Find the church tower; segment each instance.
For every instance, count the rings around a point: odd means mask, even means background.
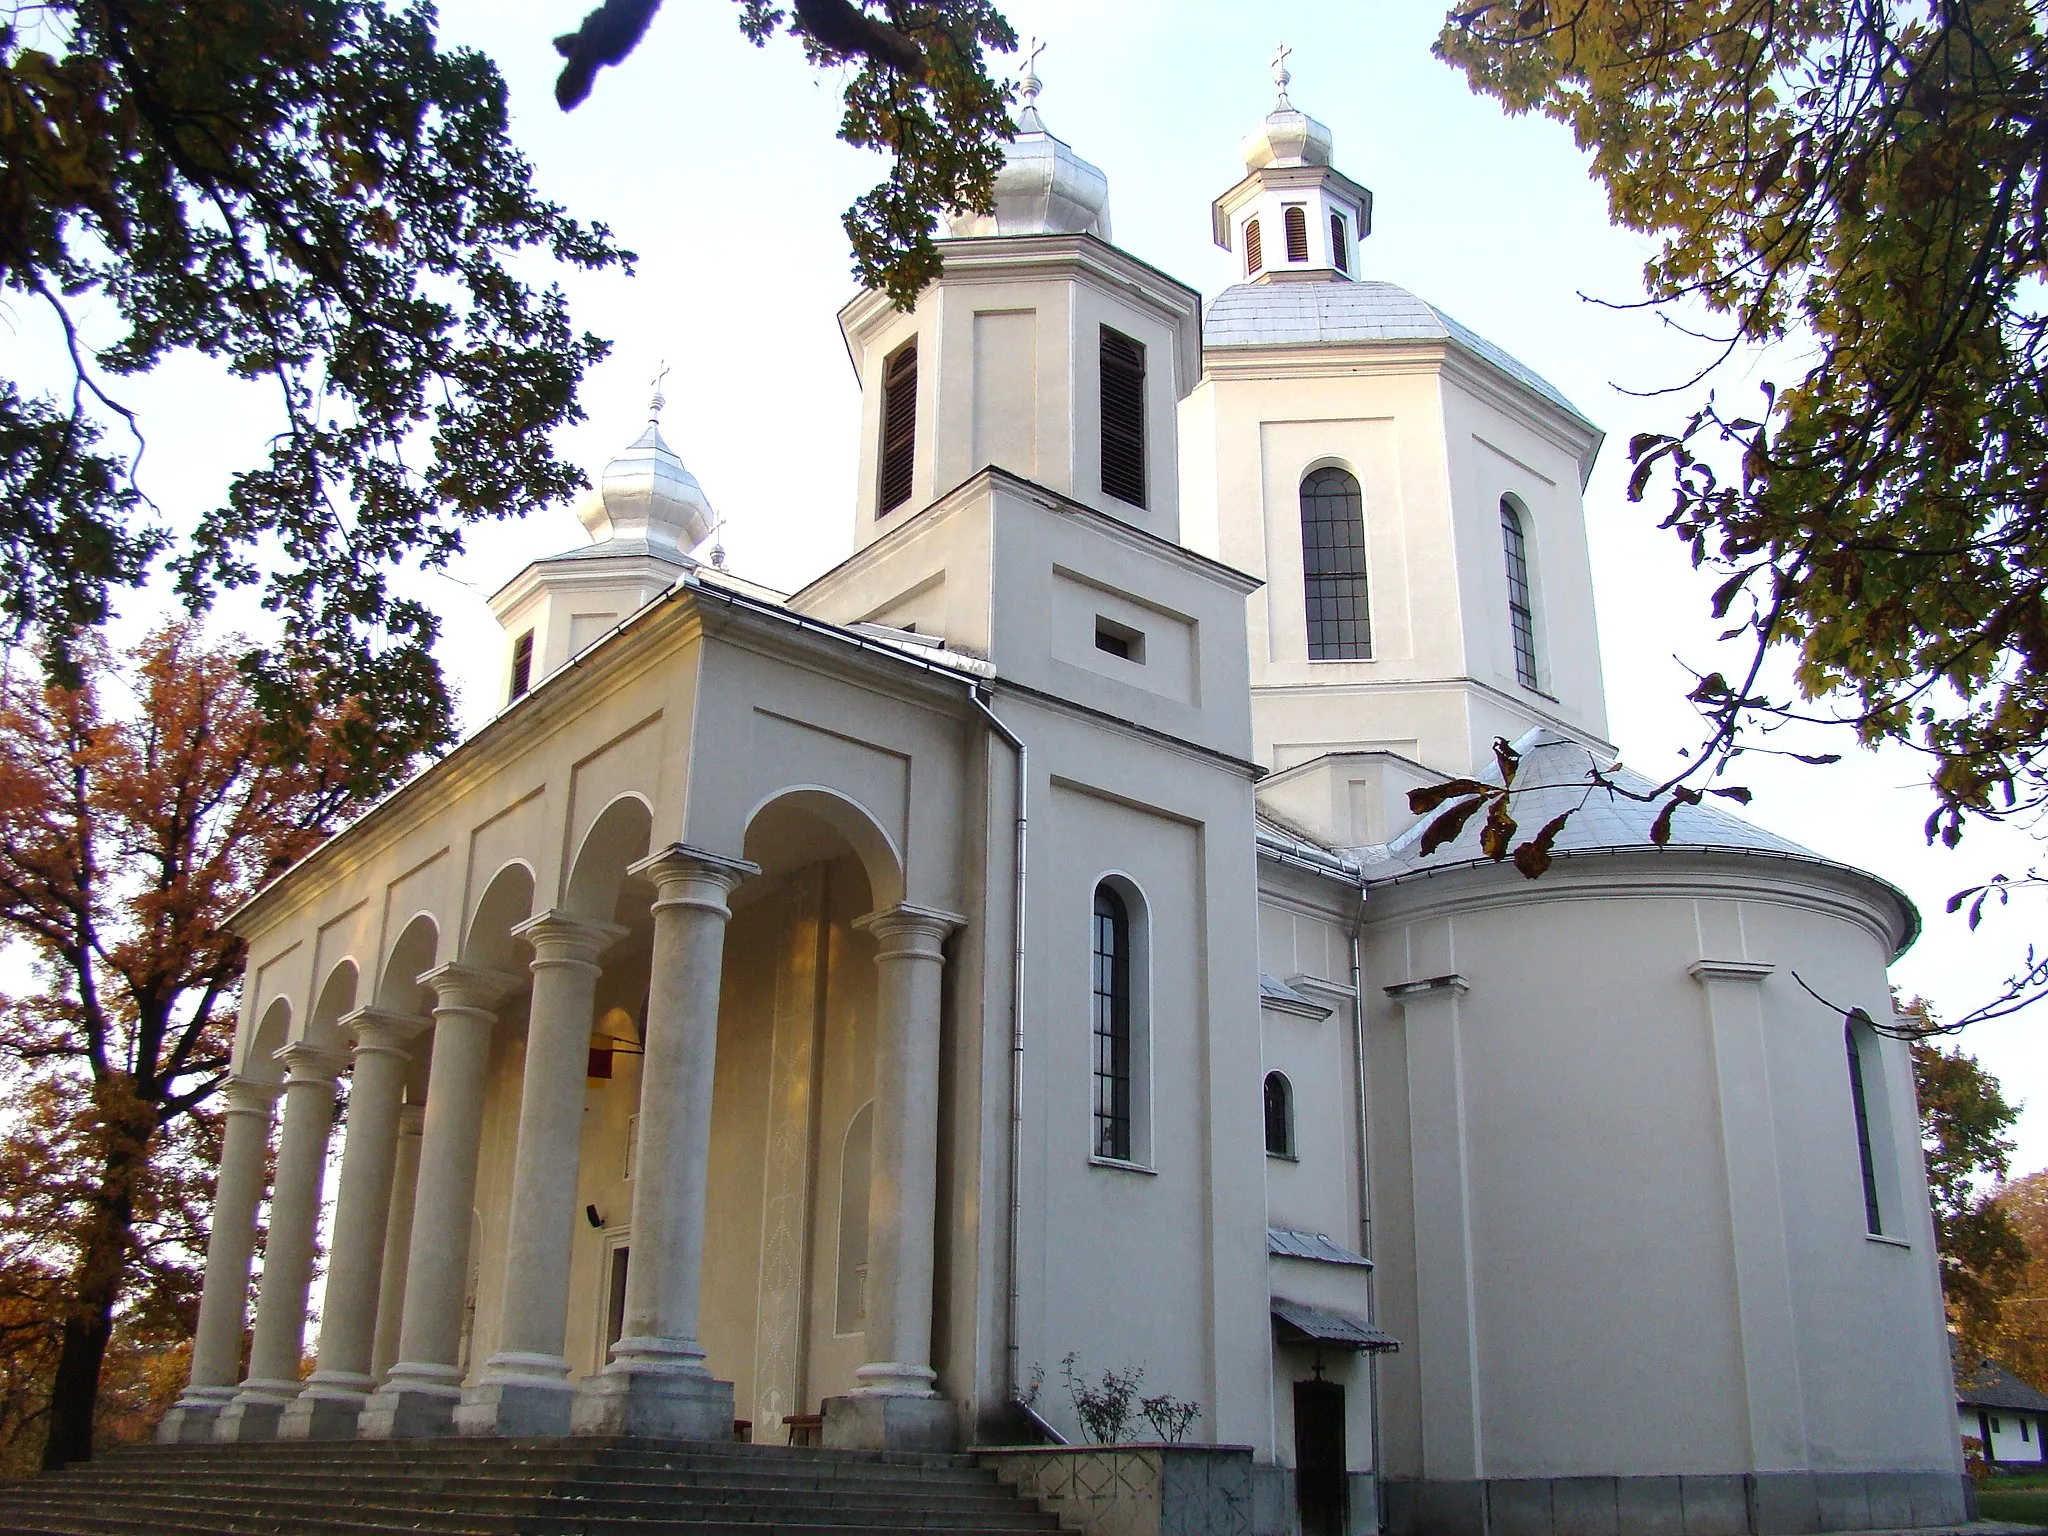
[[[1198,294],[1111,245],[1106,176],[1047,130],[1035,105],[1041,84],[1027,61],[1017,135],[995,184],[993,212],[956,214],[940,247],[944,271],[906,314],[880,293],[865,292],[841,310],[840,324],[863,391],[862,450],[855,502],[857,548],[880,538],[991,464],[1168,540],[1178,538],[1177,403],[1196,385],[1201,367]]]
[[[1244,142],[1245,176],[1212,205],[1214,239],[1236,257],[1241,280],[1207,306],[1203,381],[1181,407],[1184,541],[1265,581],[1248,602],[1256,755],[1271,771],[1261,802],[1337,847],[1380,843],[1407,824],[1406,789],[1490,764],[1492,740],[1545,726],[1610,757],[1581,493],[1603,435],[1549,383],[1424,300],[1390,283],[1364,277],[1360,243],[1372,230],[1372,193],[1333,168],[1331,131],[1290,103],[1285,48],[1275,59],[1276,107]]]

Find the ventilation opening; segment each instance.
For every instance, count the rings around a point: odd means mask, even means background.
[[[1142,664],[1144,660],[1144,633],[1098,615],[1095,621],[1095,647],[1099,650],[1122,659]]]
[[[1256,217],[1247,222],[1245,230],[1246,269],[1248,275],[1255,275],[1263,269],[1262,235],[1261,224]]]
[[[1350,267],[1347,232],[1343,215],[1333,212],[1330,217],[1330,236],[1334,266],[1341,272],[1349,274]]]
[[[1305,263],[1309,258],[1306,212],[1302,205],[1288,205],[1283,212],[1287,253],[1287,260],[1291,263]]]
[[[878,505],[878,515],[885,514],[908,501],[911,495],[915,452],[916,418],[917,350],[914,340],[890,357],[885,365]]]
[[[1139,507],[1146,506],[1144,383],[1145,379],[1145,347],[1135,340],[1106,326],[1100,328],[1101,458],[1101,488],[1105,494]]]
[[[531,684],[533,653],[534,649],[534,633],[530,630],[521,634],[515,642],[512,661],[509,694],[509,700],[517,700],[529,691]]]

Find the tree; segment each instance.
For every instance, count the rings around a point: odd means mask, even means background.
[[[2006,1175],[2014,1145],[2008,1134],[2019,1113],[2004,1100],[1997,1080],[1972,1057],[1959,1050],[1946,1051],[1924,1038],[1910,1042],[1945,1300],[1950,1320],[1971,1355],[1988,1354],[1999,1326],[2001,1300],[2019,1284],[2028,1259],[2026,1244],[1993,1186]],[[1925,1003],[1915,999],[1901,1012],[1921,1018],[1930,1032],[1937,1027]]]
[[[391,596],[386,577],[399,562],[439,565],[460,549],[463,524],[525,513],[568,494],[582,478],[554,454],[549,435],[578,416],[576,385],[606,344],[572,329],[560,288],[533,289],[516,274],[523,251],[591,269],[623,260],[602,226],[584,227],[535,193],[529,167],[507,139],[505,85],[487,58],[437,46],[430,5],[351,0],[251,6],[243,0],[50,0],[0,13],[0,288],[50,314],[67,347],[69,390],[44,397],[0,376],[0,608],[17,639],[33,628],[60,678],[75,677],[69,643],[106,619],[111,590],[138,581],[167,554],[185,599],[199,609],[221,588],[259,586],[282,637],[249,660],[260,698],[273,713],[378,697],[381,731],[413,748],[447,739],[451,710],[430,650],[438,626],[425,605]],[[119,384],[186,350],[274,390],[276,430],[264,461],[235,474],[224,504],[201,517],[182,543],[137,480],[144,425],[119,397]]]
[[[1997,1360],[2039,1390],[2048,1390],[2048,1170],[2042,1170],[2007,1184],[1997,1192],[1997,1203],[2023,1242],[2027,1254],[2025,1265],[2012,1291],[2004,1298],[1991,1352]]]
[[[1926,830],[1953,845],[1970,818],[2029,819],[2048,796],[2048,319],[2038,281],[2048,249],[2048,100],[2040,6],[1994,0],[1477,0],[1450,12],[1436,51],[1512,113],[1537,111],[1569,126],[1607,190],[1614,220],[1659,242],[1645,269],[1646,302],[1732,356],[1792,371],[1735,410],[1711,395],[1682,421],[1634,435],[1632,499],[1663,487],[1666,525],[1723,577],[1711,606],[1749,646],[1745,667],[1702,677],[1693,696],[1707,723],[1706,749],[1659,791],[1696,793],[1773,725],[1796,717],[1845,722],[1862,743],[1901,742],[1925,754],[1934,802]],[[1787,656],[1796,697],[1768,694],[1766,662]]]
[[[987,0],[793,0],[788,13],[763,0],[740,0],[742,32],[759,47],[780,29],[800,40],[811,63],[824,70],[859,65],[845,83],[841,137],[850,144],[882,150],[891,156],[890,178],[859,199],[843,218],[862,285],[887,293],[906,310],[941,268],[933,233],[938,216],[952,209],[992,210],[993,182],[1014,129],[1006,111],[1012,94],[988,75],[984,50],[1014,51],[1016,32]],[[604,0],[574,32],[555,39],[565,64],[557,83],[557,100],[570,111],[588,96],[599,68],[620,62],[636,47],[662,0]]]
[[[224,918],[359,805],[364,759],[356,711],[314,715],[308,727],[282,736],[238,662],[240,642],[208,642],[188,623],[161,629],[124,655],[88,635],[73,646],[76,686],[54,685],[17,666],[0,679],[0,937],[26,945],[35,960],[34,989],[0,1001],[8,1121],[0,1148],[0,1331],[55,1320],[44,1459],[51,1467],[89,1455],[102,1365],[117,1322],[145,1341],[187,1331],[219,1131],[210,1102],[226,1071],[244,951]],[[408,758],[372,759],[372,778],[393,778]]]

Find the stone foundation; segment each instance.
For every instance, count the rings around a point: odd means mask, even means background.
[[[977,1453],[981,1464],[1060,1519],[1063,1527],[1090,1536],[1254,1536],[1254,1471],[1250,1446],[1146,1445],[1000,1448]]]

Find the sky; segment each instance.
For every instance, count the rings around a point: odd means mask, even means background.
[[[1233,280],[1231,260],[1210,242],[1208,203],[1243,175],[1237,145],[1273,104],[1269,62],[1277,42],[1291,44],[1292,102],[1333,129],[1336,166],[1375,191],[1374,230],[1359,252],[1362,274],[1407,286],[1547,376],[1609,435],[1585,495],[1613,737],[1629,765],[1660,776],[1697,735],[1688,670],[1719,666],[1703,577],[1651,508],[1626,502],[1627,438],[1681,420],[1680,403],[1632,394],[1686,377],[1699,353],[1653,313],[1631,308],[1650,243],[1609,223],[1604,195],[1564,127],[1505,115],[1429,52],[1444,9],[1427,1],[1013,0],[1003,8],[1020,34],[1043,37],[1041,111],[1049,128],[1108,174],[1116,243],[1212,296]],[[533,161],[541,191],[610,229],[639,256],[634,274],[564,275],[577,324],[615,343],[584,389],[587,420],[561,435],[563,453],[592,473],[639,432],[652,377],[666,364],[664,431],[722,514],[730,567],[751,578],[791,590],[851,553],[857,391],[834,313],[854,292],[840,212],[883,174],[880,160],[836,141],[840,80],[810,70],[788,38],[759,51],[742,39],[731,0],[668,0],[636,54],[600,76],[591,100],[571,115],[553,105],[554,35],[573,28],[590,0],[443,0],[443,41],[488,52],[509,80],[513,136]],[[2035,845],[2022,831],[1974,828],[1957,851],[1928,847],[1920,829],[1930,805],[1916,761],[1835,742],[1849,759],[1828,769],[1746,757],[1737,776],[1755,792],[1752,820],[1897,883],[1921,906],[1927,931],[1893,971],[1896,984],[1955,1017],[1989,997],[2024,955],[2038,908],[1992,911],[1976,934],[1942,911],[1949,893],[1999,870],[2023,870]],[[151,427],[145,482],[173,519],[188,520],[216,503],[230,472],[256,459],[268,425],[263,399],[188,360],[128,389]],[[585,541],[568,508],[477,531],[454,569],[406,583],[443,617],[442,660],[461,693],[466,726],[489,717],[502,682],[502,642],[486,598],[527,561]],[[1969,1031],[1962,1041],[2024,1102],[2015,1174],[2048,1165],[2048,1011]],[[1725,372],[1714,385],[1731,398],[1798,363],[1781,356]],[[30,312],[0,314],[26,353],[50,346],[46,325]],[[145,623],[156,597],[131,602],[127,622]]]

